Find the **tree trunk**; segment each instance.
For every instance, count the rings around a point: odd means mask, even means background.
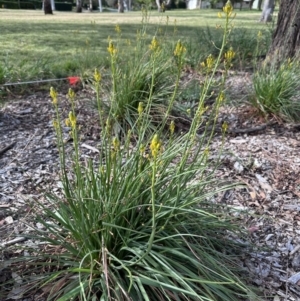
[[[262,7],[262,1],[264,0],[259,0],[258,3],[258,10],[261,11],[262,10],[261,5]]]
[[[161,3],[159,2],[163,2],[161,0],[157,0],[155,1],[156,3],[158,12],[161,12]]]
[[[293,57],[300,52],[300,5],[299,0],[286,0],[284,1],[280,1],[280,5],[279,10],[277,26],[273,36],[272,44],[269,50],[268,56],[271,57],[274,55],[280,60]]]
[[[118,0],[118,12],[120,13],[124,13],[124,0]]]
[[[49,0],[44,0],[43,5],[44,3],[44,11],[45,15],[48,14],[53,14],[51,3],[51,1]]]
[[[253,4],[255,0],[250,0],[249,3],[249,9],[252,10]]]
[[[89,3],[89,9],[88,9],[91,13],[93,10],[93,5],[92,0],[90,0]]]
[[[272,15],[274,11],[275,5],[275,0],[265,0],[264,3],[264,5],[260,20],[260,22],[271,22],[272,20]]]
[[[77,13],[81,13],[82,11],[82,5],[81,0],[77,0],[76,3],[76,11]]]

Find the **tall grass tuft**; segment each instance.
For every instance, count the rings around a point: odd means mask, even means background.
[[[221,65],[228,71],[234,56],[234,50],[224,52],[234,15],[231,3],[227,2],[224,8],[224,39],[217,57],[209,56],[202,64],[206,77],[190,128],[185,134],[176,135],[176,124],[173,120],[166,126],[178,92],[178,78],[176,74],[172,93],[168,95],[164,114],[150,135],[148,129],[153,120],[153,113],[156,101],[154,92],[159,74],[155,72],[161,49],[156,36],[152,39],[147,56],[152,70],[148,83],[147,95],[131,108],[135,117],[124,135],[118,135],[113,128],[122,94],[118,82],[120,75],[117,68],[118,49],[111,40],[108,49],[111,60],[111,101],[102,100],[101,95],[103,79],[99,71],[95,70],[93,82],[95,87],[101,132],[101,143],[98,157],[87,161],[81,160],[79,130],[76,115],[76,97],[73,91],[69,90],[70,111],[66,124],[70,127],[74,151],[70,159],[66,152],[62,131],[62,122],[58,106],[59,98],[53,87],[50,92],[56,113],[54,124],[60,156],[63,195],[48,194],[49,204],[37,204],[43,214],[35,216],[47,231],[37,230],[35,238],[49,246],[36,256],[36,250],[26,262],[26,267],[43,267],[43,274],[29,274],[25,280],[31,287],[42,290],[49,300],[105,300],[160,301],[165,300],[236,301],[246,298],[254,300],[255,296],[241,279],[242,270],[239,264],[239,256],[243,247],[231,237],[242,234],[234,219],[227,215],[217,203],[212,202],[212,196],[233,186],[223,185],[214,176],[214,167],[208,162],[210,143],[213,133],[207,130],[215,126],[219,109],[224,99],[224,91],[219,93],[207,119],[202,116],[209,111],[204,104],[216,72]],[[173,49],[172,58],[175,70],[181,74],[186,48],[179,40]],[[203,124],[207,125],[205,132],[199,136],[198,129]],[[108,115],[104,115],[103,104],[109,107]],[[224,135],[228,125],[223,124]],[[227,72],[223,72],[223,84]]]
[[[253,79],[254,94],[251,99],[251,102],[258,111],[265,116],[273,115],[288,121],[300,121],[300,105],[299,98],[300,100],[299,79],[299,62],[296,60],[288,60],[281,63],[279,68],[276,59],[275,59],[268,64],[266,63],[254,74]]]

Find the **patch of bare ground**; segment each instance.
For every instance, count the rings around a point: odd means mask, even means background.
[[[243,183],[243,188],[228,191],[221,196],[217,196],[215,201],[227,204],[233,209],[247,211],[247,215],[241,215],[241,226],[247,227],[249,235],[244,240],[256,245],[256,251],[243,260],[243,265],[249,272],[249,282],[260,287],[265,296],[264,300],[272,300],[276,301],[287,300],[291,301],[300,300],[300,163],[300,125],[281,123],[276,120],[266,121],[259,117],[253,111],[243,100],[250,90],[249,75],[235,75],[228,83],[228,98],[241,101],[239,106],[224,106],[219,117],[219,125],[210,150],[211,160],[216,160],[218,151],[222,146],[220,131],[221,124],[226,121],[229,127],[223,146],[223,152],[215,176],[226,181]],[[54,113],[50,98],[46,92],[33,95],[7,102],[0,112],[0,248],[1,252],[0,269],[0,283],[12,278],[18,283],[21,275],[12,272],[4,263],[7,259],[20,253],[21,245],[31,246],[38,243],[22,236],[42,226],[31,219],[34,199],[45,203],[45,192],[59,193],[61,186],[59,179],[59,158],[52,123]],[[100,138],[96,113],[89,107],[90,99],[94,96],[87,91],[80,91],[77,112],[82,135],[80,145],[84,158],[95,157]],[[42,300],[37,297],[27,298],[16,298],[19,293],[16,286],[8,289],[8,300]],[[65,95],[60,95],[60,109],[63,116],[67,116],[69,105]],[[69,136],[69,128],[63,127],[67,150],[72,148]]]

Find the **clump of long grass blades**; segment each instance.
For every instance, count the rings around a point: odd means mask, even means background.
[[[44,230],[38,230],[35,238],[49,246],[39,253],[35,250],[26,262],[26,267],[43,267],[43,274],[30,275],[25,279],[30,287],[42,290],[49,300],[112,300],[152,301],[159,300],[236,301],[246,298],[254,300],[255,296],[241,279],[242,270],[239,266],[239,254],[243,247],[229,236],[242,234],[234,220],[217,204],[210,200],[217,193],[230,188],[235,185],[224,186],[214,177],[213,168],[208,171],[211,133],[207,131],[201,136],[196,131],[205,122],[208,127],[215,126],[219,108],[224,100],[224,92],[220,92],[212,109],[209,120],[203,118],[205,100],[215,73],[225,55],[224,68],[229,69],[234,51],[224,53],[233,7],[229,1],[224,9],[226,20],[224,28],[224,41],[218,57],[210,57],[203,63],[207,75],[189,131],[182,135],[176,135],[174,121],[170,122],[168,131],[166,131],[167,120],[177,93],[171,97],[165,116],[154,132],[149,137],[148,129],[152,121],[151,113],[152,97],[148,95],[147,102],[139,101],[136,113],[136,120],[124,136],[116,135],[112,125],[113,115],[103,119],[103,103],[99,94],[102,78],[99,71],[95,71],[94,80],[101,130],[101,143],[98,156],[84,163],[81,159],[76,112],[76,97],[73,91],[69,91],[71,110],[66,121],[71,130],[74,152],[70,164],[66,154],[58,105],[58,95],[53,88],[50,92],[56,113],[54,123],[60,156],[63,196],[48,194],[49,204],[38,203],[41,214],[37,214],[36,219],[44,226]],[[173,52],[178,65],[184,56],[185,47],[179,40]],[[151,43],[153,56],[157,49],[155,39]],[[227,126],[223,125],[224,134]]]
[[[278,66],[277,60],[275,58],[274,61],[269,64],[264,64],[260,69],[256,71],[253,77],[253,82],[254,94],[251,98],[251,103],[262,115],[266,116],[271,115],[276,116],[284,120],[295,121],[300,121],[300,105],[299,101],[300,97],[299,82],[299,65],[298,61],[289,59],[283,62]]]

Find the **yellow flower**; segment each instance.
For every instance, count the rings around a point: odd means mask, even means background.
[[[178,40],[178,41],[175,48],[174,52],[174,56],[177,57],[181,57],[186,50],[186,49],[182,44],[180,40]]]
[[[58,122],[55,120],[53,120],[53,126],[56,130],[58,127]]]
[[[219,19],[220,18],[222,18],[222,13],[220,11],[218,14]]]
[[[175,124],[173,119],[170,124],[170,132],[172,136],[175,130]]]
[[[153,52],[157,52],[155,51],[159,50],[159,44],[157,38],[154,36],[149,47]]]
[[[257,39],[260,40],[262,39],[262,32],[260,31],[258,31],[257,35]]]
[[[115,55],[117,53],[117,49],[115,47],[112,41],[110,39],[109,43],[109,47],[107,49],[111,56]]]
[[[69,120],[70,124],[73,129],[76,127],[76,117],[73,112],[69,112]]]
[[[112,143],[115,151],[118,151],[120,147],[120,142],[117,137],[114,137]]]
[[[118,24],[115,26],[115,30],[119,35],[121,33],[121,29],[119,25]]]
[[[57,93],[53,87],[51,87],[50,90],[50,95],[52,99],[54,105],[58,104],[57,103]]]
[[[230,16],[233,10],[233,8],[232,4],[230,0],[228,0],[226,4],[223,8],[224,13],[228,16]]]
[[[214,64],[214,59],[212,55],[211,54],[207,57],[206,61],[206,65],[208,69],[212,69],[212,68]]]
[[[69,88],[68,92],[68,96],[71,101],[74,101],[75,97],[75,93],[73,89]]]
[[[95,68],[94,75],[94,79],[96,83],[99,83],[101,80],[101,76],[100,72],[96,69]]]
[[[225,54],[225,58],[228,63],[230,63],[233,59],[235,56],[235,52],[234,52],[232,47],[230,47],[230,48]]]
[[[228,125],[227,122],[224,122],[222,125],[223,134],[224,133],[226,133],[228,129]]]
[[[139,116],[141,116],[141,115],[143,111],[143,102],[139,102],[138,109],[137,108]]]
[[[209,150],[207,147],[204,151],[204,156],[207,157],[209,156]]]
[[[67,119],[65,121],[66,126],[69,127],[71,126],[70,121],[71,120]]]
[[[156,159],[160,150],[161,150],[161,142],[157,134],[155,134],[151,142],[150,147],[151,153],[153,158]]]
[[[217,99],[217,103],[218,102],[222,103],[225,99],[225,95],[223,91],[218,95]]]

